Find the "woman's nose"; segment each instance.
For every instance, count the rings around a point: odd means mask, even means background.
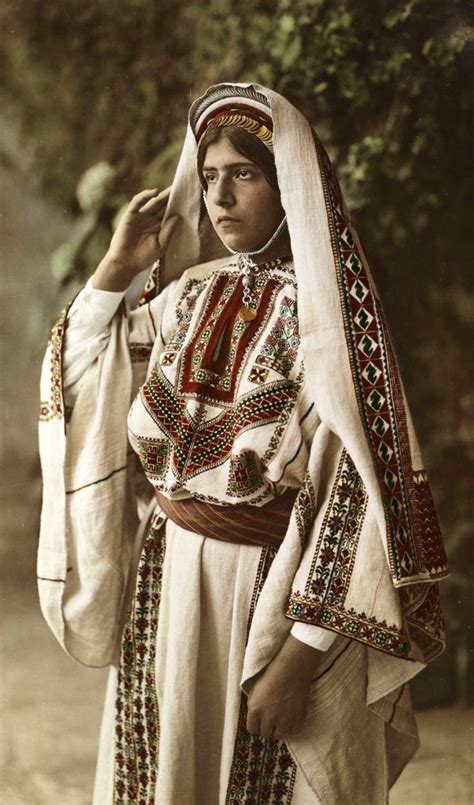
[[[214,200],[217,206],[229,206],[233,204],[235,200],[232,190],[230,181],[224,177],[220,177],[214,185],[215,191]]]

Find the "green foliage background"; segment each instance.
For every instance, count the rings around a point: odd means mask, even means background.
[[[395,337],[407,387],[456,572],[444,589],[452,644],[442,671],[455,681],[458,696],[468,697],[466,683],[474,645],[467,621],[467,586],[473,570],[468,561],[468,542],[472,525],[469,479],[472,466],[474,396],[467,380],[473,376],[472,351],[468,349],[474,305],[468,216],[474,188],[468,165],[473,106],[468,86],[473,73],[471,3],[461,0],[240,0],[210,0],[205,5],[187,0],[95,0],[3,0],[0,16],[3,31],[0,64],[1,85],[9,112],[20,122],[23,136],[33,149],[34,182],[53,203],[71,212],[71,239],[54,255],[53,268],[62,283],[89,275],[107,247],[114,216],[131,195],[142,187],[169,184],[182,140],[189,101],[210,84],[227,80],[257,80],[283,93],[309,117],[332,156],[370,256]],[[439,675],[438,701],[451,695],[443,686],[447,676]]]

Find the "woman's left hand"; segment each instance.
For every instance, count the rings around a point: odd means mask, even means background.
[[[265,738],[272,737],[278,738],[298,733],[303,727],[309,698],[311,682],[316,668],[324,653],[296,639],[290,634],[279,653],[256,680],[248,697],[248,705],[247,728],[250,733],[257,734]]]

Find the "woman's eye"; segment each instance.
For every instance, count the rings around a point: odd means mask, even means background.
[[[240,169],[237,175],[238,175],[239,178],[245,179],[252,178],[252,175],[250,171],[244,169]]]
[[[215,182],[217,178],[215,174],[205,174],[204,178],[209,185],[209,183],[213,183]]]

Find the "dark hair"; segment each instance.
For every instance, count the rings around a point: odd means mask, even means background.
[[[274,159],[273,155],[259,138],[239,126],[231,126],[221,127],[210,125],[200,141],[197,158],[197,168],[200,181],[203,187],[208,187],[203,172],[203,167],[208,147],[225,138],[234,148],[238,152],[261,168],[268,182],[274,189],[279,190]]]

